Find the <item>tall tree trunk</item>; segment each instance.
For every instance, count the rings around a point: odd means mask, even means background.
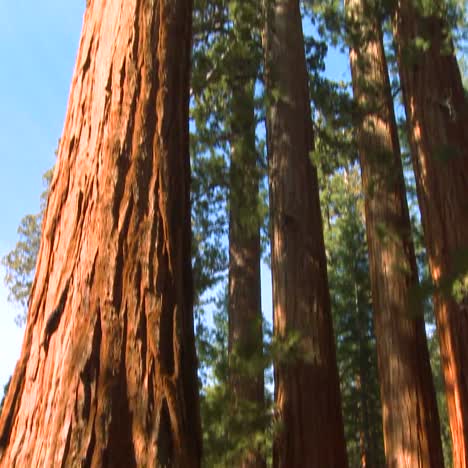
[[[358,372],[356,376],[356,386],[359,396],[359,432],[361,459],[361,468],[370,468],[378,466],[379,458],[379,450],[378,452],[379,441],[377,438],[378,431],[372,430],[371,411],[371,403],[369,400],[371,395],[370,386],[370,382],[371,376],[369,370],[370,355],[368,332],[368,315],[365,305],[361,305],[358,282],[358,272],[355,270],[354,277],[355,314],[358,318],[357,343],[359,350],[359,363]]]
[[[191,1],[111,0],[104,2],[90,0],[87,7],[64,129],[43,228],[43,234],[21,356],[16,368],[0,422],[1,467],[62,466],[152,466],[199,467],[201,446],[192,310],[191,245],[189,199],[188,90],[191,31]]]
[[[384,437],[387,467],[443,467],[443,459],[439,420],[427,345],[422,303],[414,299],[414,291],[418,284],[417,268],[412,237],[396,123],[380,24],[366,0],[347,0],[347,6],[351,41],[350,58],[354,95],[362,111],[357,136],[365,199],[366,227],[369,252],[370,270],[383,416]]]
[[[465,96],[458,66],[440,2],[433,2],[431,13],[418,11],[411,0],[400,0],[396,11],[394,27],[401,83],[405,105],[419,202],[432,279],[437,289],[434,299],[434,305],[440,344],[454,454],[454,467],[468,467],[468,317],[466,306],[468,299],[466,288],[461,297],[455,298],[444,289],[457,272],[468,269],[468,102]],[[423,38],[428,47],[417,48]]]
[[[232,93],[230,122],[231,140],[230,182],[229,265],[229,344],[230,380],[234,395],[233,410],[244,414],[246,418],[242,422],[242,432],[251,439],[252,446],[235,465],[241,468],[265,467],[265,461],[255,446],[255,432],[261,429],[259,417],[264,406],[264,379],[261,359],[263,350],[260,269],[261,254],[260,241],[259,184],[259,170],[257,162],[256,141],[256,125],[254,101],[254,85],[259,63],[254,58],[256,51],[251,50],[253,45],[251,35],[252,24],[246,19],[248,5],[245,1],[242,5],[232,9],[230,15],[233,20],[235,37],[234,54],[231,58],[231,68],[233,72],[228,78]],[[236,70],[242,70],[242,74],[238,74]]]
[[[316,168],[311,164],[310,153],[313,148],[313,134],[301,18],[298,0],[266,0],[267,10],[265,43],[267,92],[269,99],[267,123],[270,190],[270,207],[274,324],[275,338],[281,342],[300,337],[293,356],[286,359],[282,356],[275,364],[275,398],[280,426],[280,430],[274,443],[274,467],[347,467],[347,462],[330,306],[330,302]]]

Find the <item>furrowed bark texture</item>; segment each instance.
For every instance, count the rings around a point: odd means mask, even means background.
[[[265,467],[265,461],[253,444],[256,429],[260,429],[258,417],[264,406],[264,379],[261,361],[263,349],[260,271],[261,252],[260,245],[259,182],[255,135],[256,127],[254,101],[254,79],[257,69],[249,70],[245,66],[252,60],[248,45],[251,27],[239,14],[234,16],[233,20],[238,38],[240,52],[233,57],[235,69],[241,69],[246,74],[240,77],[234,76],[230,78],[232,94],[231,101],[231,142],[230,181],[229,266],[229,335],[230,381],[234,395],[234,411],[238,412],[242,407],[251,406],[254,410],[254,415],[250,412],[242,423],[242,430],[252,435],[252,450],[247,451],[236,466],[243,468]]]
[[[467,268],[468,248],[468,102],[464,94],[461,78],[451,41],[446,34],[447,26],[438,14],[423,16],[415,9],[412,0],[399,0],[393,28],[397,44],[400,76],[408,123],[409,135],[421,214],[432,279],[436,286],[443,289],[446,282],[461,268]],[[457,300],[439,289],[434,298],[435,312],[439,337],[454,455],[454,467],[468,467],[468,296]],[[416,37],[429,40],[427,50],[415,50]]]
[[[325,254],[316,170],[311,163],[310,154],[313,148],[313,135],[301,18],[298,0],[267,1],[267,22],[265,40],[267,92],[270,100],[267,120],[270,187],[271,245],[275,336],[280,342],[298,333],[300,341],[294,357],[287,360],[280,358],[275,364],[275,394],[280,430],[274,444],[274,467],[347,467],[347,460],[342,421],[340,395],[332,326]]]
[[[350,57],[354,95],[361,108],[362,115],[359,122],[357,136],[365,201],[366,225],[379,371],[386,459],[388,467],[444,467],[440,433],[440,426],[428,352],[422,304],[415,298],[418,278],[399,144],[381,28],[369,5],[364,0],[348,0],[346,6],[352,34]]]
[[[187,0],[116,0],[88,2],[64,129],[43,228],[42,239],[23,346],[0,421],[1,467],[109,466],[116,467],[156,466],[199,467],[201,446],[192,311],[192,286],[190,253],[189,167],[188,144],[188,90],[191,25],[191,2]]]

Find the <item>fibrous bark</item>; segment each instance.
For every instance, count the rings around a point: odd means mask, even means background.
[[[22,351],[0,420],[1,467],[56,466],[151,466],[200,467],[200,432],[192,310],[192,285],[190,255],[189,165],[188,146],[188,90],[191,23],[191,0],[112,0],[101,2],[91,0],[88,4],[59,153],[46,214]]]
[[[443,460],[439,420],[428,352],[422,304],[415,296],[418,285],[418,276],[410,223],[399,144],[381,28],[373,9],[366,0],[347,0],[347,7],[351,41],[350,57],[354,95],[361,108],[357,137],[365,200],[366,224],[380,382],[386,459],[388,467],[443,467]]]
[[[400,0],[397,4],[394,25],[401,84],[407,117],[410,145],[430,269],[435,288],[434,306],[440,345],[454,455],[454,467],[459,468],[468,466],[468,319],[467,310],[468,296],[466,290],[456,297],[451,295],[450,284],[460,271],[468,272],[468,103],[465,95],[447,24],[444,20],[444,12],[440,1],[419,5],[410,0]],[[423,12],[423,5],[432,9]]]
[[[270,196],[271,247],[273,290],[274,326],[275,339],[280,343],[298,340],[293,349],[293,356],[279,356],[275,365],[275,398],[280,428],[274,444],[274,467],[346,467],[347,463],[332,323],[316,169],[311,163],[310,154],[313,148],[313,133],[300,11],[298,0],[266,0],[266,31],[265,35],[266,81],[268,100],[267,122]]]

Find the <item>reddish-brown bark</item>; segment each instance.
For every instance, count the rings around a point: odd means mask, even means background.
[[[273,289],[274,325],[275,338],[280,341],[287,340],[293,335],[299,336],[297,353],[288,359],[280,358],[275,365],[275,398],[280,429],[274,444],[274,466],[283,468],[302,467],[347,467],[347,462],[330,306],[325,254],[316,170],[309,159],[313,146],[313,134],[301,18],[298,0],[267,0],[267,22],[265,38],[266,75],[269,104],[267,121],[270,195],[271,248]]]
[[[93,1],[88,2],[62,139],[43,228],[43,234],[21,356],[15,371],[0,422],[1,467],[60,466],[160,466],[199,467],[201,447],[192,310],[192,285],[190,259],[189,164],[188,147],[188,88],[191,33],[191,0],[115,0]]]
[[[465,96],[458,66],[451,41],[447,34],[448,29],[441,15],[437,14],[441,2],[433,2],[433,14],[422,14],[416,10],[412,1],[400,0],[397,5],[394,27],[401,83],[406,111],[411,149],[419,202],[432,279],[438,289],[434,298],[435,312],[439,337],[454,455],[454,467],[459,468],[468,467],[468,316],[462,303],[468,301],[468,297],[454,299],[449,292],[443,290],[460,268],[467,268],[468,239],[468,102]],[[425,49],[417,48],[417,37],[427,41]]]
[[[361,108],[357,137],[365,200],[366,224],[379,371],[386,459],[388,467],[444,467],[438,413],[426,339],[422,303],[414,297],[419,283],[407,203],[399,143],[381,28],[368,3],[364,0],[348,0],[346,7],[352,34],[350,57],[354,95]]]

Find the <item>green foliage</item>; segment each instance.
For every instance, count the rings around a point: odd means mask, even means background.
[[[442,445],[444,459],[447,467],[453,466],[452,449],[452,442],[448,414],[445,392],[445,387],[442,368],[438,335],[434,327],[432,327],[428,337],[428,345],[430,357],[430,361],[433,375],[434,385],[436,393],[437,403],[440,421]]]
[[[193,260],[196,296],[196,337],[198,354],[204,451],[203,467],[233,467],[245,451],[253,448],[266,456],[271,452],[271,403],[260,408],[235,396],[229,381],[229,374],[251,376],[263,372],[268,363],[261,356],[247,361],[241,356],[231,351],[228,362],[228,329],[226,283],[229,212],[233,203],[237,203],[236,211],[241,217],[236,221],[245,233],[263,226],[263,238],[265,242],[265,222],[267,213],[264,153],[265,143],[255,130],[262,117],[262,96],[255,86],[259,79],[262,52],[260,36],[260,9],[256,1],[201,1],[195,1],[191,105],[192,227],[194,238]],[[257,170],[244,171],[241,162],[247,157],[245,167],[252,167],[251,161],[257,160]],[[257,199],[253,199],[246,185],[251,188],[260,185]],[[233,170],[233,156],[236,156],[236,165]],[[237,152],[233,155],[233,139]]]
[[[255,151],[260,182],[257,210],[245,210],[241,225],[248,229],[261,227],[264,253],[269,245],[265,141],[261,126],[265,117],[265,101],[278,96],[263,96],[261,30],[263,21],[259,2],[252,0],[195,0],[193,30],[194,34],[190,110],[192,184],[191,188],[193,245],[192,260],[195,290],[195,322],[199,372],[204,451],[203,467],[233,467],[243,452],[254,447],[264,454],[270,466],[272,441],[280,429],[274,419],[271,367],[273,362],[284,363],[312,359],[299,332],[291,333],[282,339],[272,339],[272,333],[265,324],[263,356],[247,361],[235,353],[228,358],[228,328],[226,282],[228,264],[227,243],[229,224],[230,192],[236,185],[230,170],[232,133],[238,123],[233,117],[233,92],[240,83],[246,83],[253,92],[255,115]],[[314,118],[315,148],[311,156],[318,169],[321,187],[325,237],[346,436],[350,466],[360,466],[363,445],[370,457],[369,466],[384,466],[382,433],[375,344],[360,176],[355,164],[356,148],[353,139],[354,125],[362,115],[350,96],[350,83],[325,79],[325,60],[330,46],[346,48],[344,38],[351,34],[358,45],[362,38],[362,23],[353,31],[345,21],[342,5],[338,0],[302,1],[303,12],[309,35],[305,40],[311,102]],[[23,217],[18,229],[19,243],[3,259],[10,300],[19,304],[23,311],[16,320],[23,323],[39,246],[43,212],[48,191],[43,194],[40,214]],[[250,376],[263,369],[267,377],[265,405],[260,408],[242,401],[235,405],[229,375],[233,371]],[[413,180],[409,187],[409,196],[422,288],[414,294],[421,294],[424,300],[426,317],[433,322],[431,296],[434,290],[429,278]],[[429,342],[441,419],[446,461],[451,456],[449,430],[436,336],[432,334]],[[447,8],[449,23],[458,48],[463,48],[465,18],[463,0],[449,0]],[[468,283],[465,264],[459,267],[446,287],[456,298],[463,299]],[[423,31],[406,52],[413,61],[431,46],[430,38]],[[384,20],[395,5],[393,0],[371,2]],[[425,14],[431,13],[435,2],[421,0],[420,7]],[[405,174],[411,176],[407,146],[403,144]],[[399,88],[398,81],[394,80],[395,95]]]
[[[201,388],[200,394],[204,450],[203,457],[203,466],[210,468],[236,466],[236,461],[246,451],[255,448],[267,458],[270,457],[273,431],[272,416],[272,397],[267,389],[265,406],[260,407],[247,401],[237,401],[229,383],[229,376],[235,367],[236,375],[256,375],[259,370],[263,371],[270,363],[268,347],[265,348],[265,356],[253,361],[246,362],[241,359],[228,359],[228,351],[227,347],[228,337],[227,290],[225,282],[220,295],[210,305],[213,322],[209,327],[203,320],[207,312],[198,315],[196,326],[197,349],[200,362],[199,372]],[[266,332],[266,336],[272,335]]]
[[[468,297],[468,267],[463,272],[458,278],[453,281],[451,294],[455,299],[459,303],[465,302]],[[464,265],[468,265],[465,257]]]
[[[459,62],[460,70],[465,91],[465,95],[467,100],[468,100],[468,62],[467,57],[468,56],[464,55],[460,57]]]
[[[325,59],[329,51],[329,44],[335,45],[342,42],[344,23],[341,9],[335,0],[329,0],[313,3],[305,2],[304,9],[304,21],[307,26],[305,40],[306,63],[308,68],[310,97],[314,124],[315,146],[311,156],[314,163],[321,166],[321,170],[326,174],[330,174],[356,158],[356,150],[352,135],[354,119],[356,108],[350,93],[350,83],[345,81],[335,81],[325,77]]]
[[[205,388],[201,396],[201,408],[204,419],[203,441],[204,445],[204,453],[203,466],[210,467],[223,467],[236,466],[236,461],[246,452],[254,448],[267,459],[270,457],[273,434],[268,424],[271,419],[264,409],[258,407],[251,402],[243,401],[234,409],[232,403],[234,396],[228,385],[213,385]]]
[[[36,260],[40,242],[40,230],[42,213],[35,215],[27,215],[21,221],[17,231],[19,239],[14,249],[7,254],[1,261],[6,270],[4,281],[9,291],[8,298],[9,302],[18,303],[21,307],[21,311],[17,316],[15,320],[19,326],[25,322],[28,301],[34,275]]]
[[[190,117],[191,121],[192,205],[192,224],[194,236],[194,272],[196,296],[200,297],[225,277],[227,266],[227,244],[229,200],[229,191],[232,184],[230,172],[231,141],[233,134],[233,123],[231,119],[233,89],[240,83],[248,82],[252,87],[258,80],[262,53],[260,34],[260,10],[256,1],[196,0],[194,7],[194,38],[192,68]],[[245,212],[242,222],[248,227],[261,225],[265,246],[266,218],[267,213],[264,153],[264,140],[256,135],[256,150],[259,172],[255,177],[261,178],[257,210]],[[257,124],[261,117],[261,97],[257,96],[255,101]]]
[[[380,399],[378,381],[376,347],[373,326],[369,270],[364,224],[363,203],[359,171],[355,165],[347,165],[326,178],[322,172],[322,209],[325,220],[325,240],[327,253],[329,280],[336,337],[337,356],[340,378],[346,441],[350,466],[360,466],[364,449],[369,466],[384,466],[384,458]]]
[[[227,256],[224,239],[227,234],[227,217],[226,213],[227,199],[227,169],[224,158],[214,153],[209,157],[192,158],[192,191],[191,196],[192,200],[192,262],[196,301],[200,299],[203,294],[224,278],[227,266]]]
[[[464,0],[445,0],[445,11],[442,12],[446,18],[449,30],[449,36],[453,39],[456,50],[462,54],[466,55],[468,44],[468,3]]]
[[[19,238],[14,248],[2,258],[2,263],[5,268],[5,275],[4,280],[9,292],[8,297],[9,301],[16,304],[21,308],[15,320],[18,325],[25,324],[28,302],[35,271],[36,260],[40,245],[42,221],[45,208],[47,201],[49,187],[52,175],[52,170],[48,170],[43,177],[43,181],[46,188],[41,196],[41,203],[40,212],[34,215],[26,215],[20,222],[17,232]]]

